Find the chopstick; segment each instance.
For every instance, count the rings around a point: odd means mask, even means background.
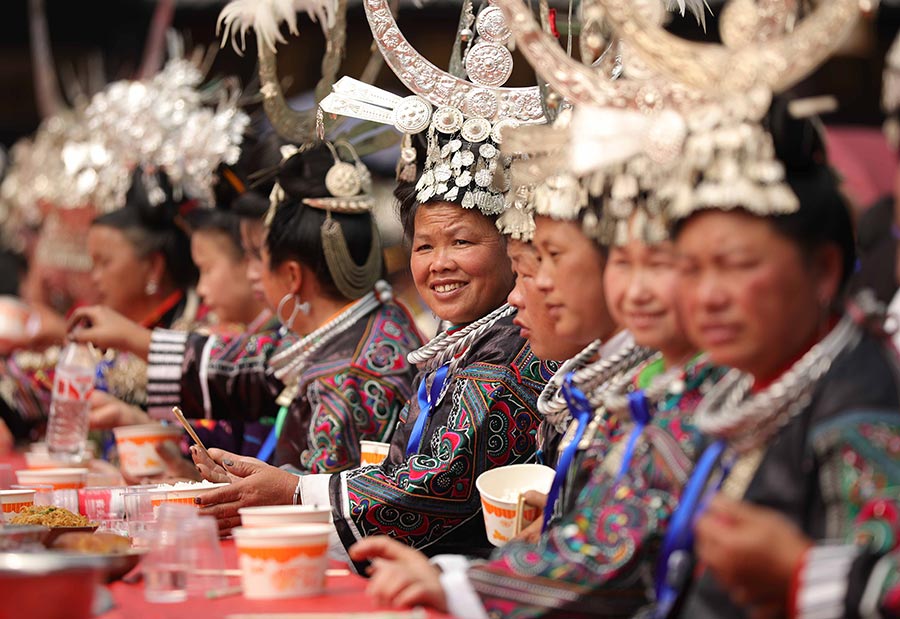
[[[522,530],[524,511],[525,496],[524,493],[519,493],[517,501],[516,515],[513,534],[518,535]]]
[[[177,406],[173,406],[172,411],[184,428],[194,441],[211,461],[215,462],[202,442],[199,438],[191,425],[186,419],[181,409]]]

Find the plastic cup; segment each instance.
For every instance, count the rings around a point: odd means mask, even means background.
[[[126,475],[133,478],[146,477],[160,474],[165,471],[165,465],[157,451],[157,447],[168,441],[177,446],[183,431],[176,427],[155,423],[130,426],[125,426],[114,428],[113,433],[115,437],[121,468]]]
[[[19,489],[11,490],[0,490],[0,504],[2,504],[2,513],[4,522],[8,522],[15,514],[25,508],[33,505],[34,501],[35,491],[30,489]]]
[[[21,470],[16,472],[17,480],[20,485],[42,484],[51,485],[54,490],[64,490],[71,489],[75,490],[85,487],[87,477],[88,469],[84,468],[47,468],[49,469],[29,470]]]
[[[156,521],[156,514],[152,502],[153,492],[157,490],[156,484],[148,486],[131,486],[123,490],[122,498],[128,535],[132,538],[133,547],[148,547],[153,535],[153,527]]]
[[[390,443],[378,442],[374,441],[360,440],[361,456],[361,465],[381,464],[388,456],[390,448]]]
[[[79,510],[93,522],[99,523],[98,531],[127,532],[123,496],[125,488],[117,486],[109,487],[88,487],[78,491]]]
[[[549,467],[536,464],[520,464],[501,467],[484,472],[476,480],[476,487],[480,494],[488,540],[495,546],[502,546],[507,542],[522,528],[535,521],[541,513],[541,509],[528,505],[523,505],[519,514],[519,495],[529,490],[548,493],[553,481],[555,470]]]
[[[275,527],[288,526],[298,524],[317,523],[326,524],[331,521],[331,511],[329,507],[316,505],[278,505],[274,506],[259,506],[242,508],[238,509],[241,519],[241,526],[247,528]]]
[[[0,464],[0,490],[9,490],[16,480],[11,465],[7,464]]]
[[[244,596],[249,599],[277,599],[317,595],[324,592],[329,532],[333,531],[332,525],[314,524],[305,524],[282,527],[262,528],[237,527],[233,532],[238,553]]]

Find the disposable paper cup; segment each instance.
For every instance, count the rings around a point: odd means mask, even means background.
[[[278,527],[309,523],[315,523],[328,524],[331,519],[331,512],[328,507],[315,505],[277,505],[275,506],[259,506],[242,508],[238,509],[241,519],[241,526],[247,528]]]
[[[233,532],[238,553],[244,596],[249,599],[277,599],[317,595],[324,591],[325,575],[328,559],[327,551],[329,534],[333,529],[330,525],[318,524],[305,524],[282,527],[264,528],[237,527]]]
[[[182,432],[179,428],[156,423],[131,426],[118,427],[113,429],[120,462],[120,466],[125,474],[132,477],[141,477],[157,475],[164,472],[165,466],[163,461],[157,452],[157,447],[166,442],[170,442],[176,445],[180,439]]]
[[[25,508],[34,505],[35,490],[24,490],[0,490],[0,502],[2,506],[3,521],[7,522],[18,512]]]
[[[548,493],[552,484],[555,471],[551,467],[535,464],[521,464],[501,467],[484,472],[476,480],[476,487],[480,494],[488,540],[495,546],[501,546],[510,540],[516,533],[517,508],[519,495],[530,490]],[[539,517],[541,510],[529,505],[523,505],[521,520],[522,529]]]
[[[194,501],[195,498],[211,490],[229,485],[228,483],[217,483],[209,484],[197,483],[186,487],[175,489],[162,487],[150,491],[151,497],[151,502],[154,512],[157,512],[160,506],[166,503],[171,503],[188,505],[192,507],[198,507]]]
[[[360,440],[361,452],[361,465],[381,464],[387,458],[390,448],[390,444],[376,441]]]
[[[76,490],[85,487],[88,472],[88,468],[57,468],[51,469],[21,470],[16,472],[17,478],[20,485],[40,484],[44,484],[52,486],[54,490]]]

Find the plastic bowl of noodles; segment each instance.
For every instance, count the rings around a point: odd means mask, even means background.
[[[80,532],[92,533],[98,528],[98,524],[90,522],[87,518],[60,507],[50,506],[31,506],[23,509],[10,518],[9,523],[13,525],[25,525],[40,526],[46,529],[42,541],[45,546],[50,547],[58,537],[66,533]]]

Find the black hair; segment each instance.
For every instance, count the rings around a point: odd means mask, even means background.
[[[245,132],[238,161],[232,165],[220,164],[217,174],[218,180],[214,187],[217,208],[232,212],[239,217],[249,219],[261,219],[265,214],[269,206],[269,196],[275,181],[281,160],[280,148],[284,143],[270,127],[266,126],[264,118],[254,117]]]
[[[227,239],[228,250],[236,261],[243,259],[244,255],[244,250],[242,245],[240,229],[240,218],[232,212],[216,208],[196,208],[186,215],[185,219],[190,229],[192,235],[198,232],[214,232]]]
[[[788,109],[788,99],[775,98],[764,123],[773,136],[776,155],[785,168],[787,183],[798,199],[799,207],[796,212],[766,217],[776,231],[799,247],[807,257],[825,245],[833,244],[839,248],[842,256],[842,269],[839,296],[843,293],[854,270],[856,261],[856,250],[853,227],[849,206],[841,191],[838,177],[828,164],[824,141],[820,130],[812,120],[793,118]],[[686,220],[681,220],[673,227],[673,237],[677,236]]]
[[[325,185],[325,175],[334,162],[331,152],[322,144],[295,155],[283,163],[277,179],[285,194],[285,198],[274,212],[265,241],[270,258],[270,267],[274,268],[288,260],[295,260],[311,269],[325,292],[335,298],[344,298],[335,284],[325,258],[321,235],[321,228],[328,215],[327,211],[302,204],[304,199],[331,196]],[[332,212],[330,216],[340,224],[352,259],[357,266],[365,263],[373,242],[377,242],[371,213],[347,214]]]
[[[131,186],[126,195],[125,205],[121,208],[95,218],[92,224],[113,228],[121,231],[142,259],[158,252],[163,255],[167,274],[178,288],[184,289],[193,285],[197,279],[197,270],[191,258],[189,238],[185,230],[186,225],[182,216],[182,210],[188,210],[191,204],[175,198],[172,186],[167,176],[161,172],[147,175],[148,182],[141,167],[133,172]]]

